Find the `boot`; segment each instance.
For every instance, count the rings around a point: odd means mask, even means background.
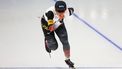
[[[74,67],[74,63],[69,59],[64,61],[66,62],[66,64],[70,67],[68,68],[75,69]]]

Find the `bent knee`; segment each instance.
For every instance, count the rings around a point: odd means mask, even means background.
[[[54,42],[49,44],[48,45],[51,50],[55,50],[59,47],[58,46],[57,42]]]

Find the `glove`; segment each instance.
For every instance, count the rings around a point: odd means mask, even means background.
[[[61,21],[56,21],[53,25],[49,26],[50,33],[51,32],[55,30],[61,25],[63,24],[59,22]]]
[[[51,32],[55,30],[54,25],[50,25],[52,26],[48,26],[50,27],[48,28],[50,31]]]
[[[69,8],[68,9],[71,16],[74,12],[74,8],[71,7]]]

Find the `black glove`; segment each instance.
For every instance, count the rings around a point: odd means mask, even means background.
[[[70,14],[68,15],[72,15],[74,12],[74,8],[70,7],[71,8],[68,8]]]

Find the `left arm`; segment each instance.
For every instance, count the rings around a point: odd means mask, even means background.
[[[74,12],[74,8],[70,7],[69,9],[68,7],[69,12],[70,17]]]

